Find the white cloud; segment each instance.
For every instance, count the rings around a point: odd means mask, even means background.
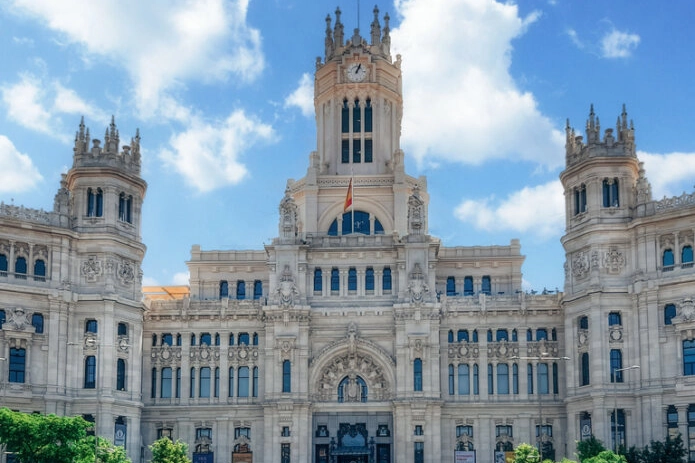
[[[188,272],[181,272],[174,274],[172,284],[175,285],[181,285],[185,286],[189,285],[190,280],[190,276]]]
[[[135,84],[135,100],[142,116],[152,116],[158,112],[161,95],[179,88],[189,79],[203,82],[227,79],[231,74],[243,81],[253,80],[264,69],[264,59],[261,49],[261,38],[259,32],[245,24],[249,0],[198,0],[156,0],[144,2],[137,0],[106,0],[95,2],[84,2],[80,0],[14,0],[15,10],[39,19],[62,34],[62,41],[82,46],[88,61],[97,56],[126,69]]]
[[[564,137],[548,118],[542,115],[532,94],[519,91],[510,74],[512,40],[519,37],[539,16],[536,12],[522,19],[515,4],[503,4],[488,0],[397,0],[398,13],[403,17],[400,26],[392,31],[392,43],[399,45],[393,52],[403,54],[403,88],[406,110],[403,117],[402,144],[419,162],[432,162],[432,158],[474,164],[479,164],[492,159],[528,160],[552,168],[561,166],[562,158],[556,155],[563,150]],[[441,34],[442,29],[452,33]]]
[[[314,113],[314,98],[313,79],[309,73],[304,73],[301,78],[296,89],[285,100],[285,107],[295,106],[299,108],[304,116],[311,117]]]
[[[239,183],[247,174],[247,168],[239,161],[243,154],[255,143],[272,140],[275,136],[272,128],[247,115],[242,110],[237,110],[228,116],[226,120],[207,123],[196,116],[192,116],[187,129],[171,137],[169,141],[170,148],[162,150],[160,157],[164,162],[184,177],[185,182],[201,192],[207,192],[217,188]]]
[[[494,197],[478,200],[464,200],[454,211],[455,216],[463,222],[470,223],[477,229],[487,231],[497,231],[508,230],[536,235],[540,239],[547,239],[557,237],[562,234],[564,227],[564,198],[562,185],[558,179],[545,184],[532,187],[526,187],[511,194],[501,201],[497,201]]]
[[[32,190],[43,178],[29,156],[18,151],[10,139],[0,134],[0,193],[8,193]]]
[[[604,35],[601,41],[601,53],[604,58],[625,58],[630,56],[632,52],[638,45],[640,41],[639,35],[618,31],[614,29]]]
[[[680,153],[658,154],[642,152],[637,152],[638,159],[644,163],[645,173],[652,187],[652,193],[653,199],[658,200],[667,197],[678,196],[684,192],[692,193],[695,188],[695,153]]]
[[[575,46],[580,49],[584,49],[585,47],[584,43],[582,42],[577,33],[576,30],[570,28],[566,30],[566,33],[569,37]]]

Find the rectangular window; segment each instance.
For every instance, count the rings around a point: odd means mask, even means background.
[[[172,386],[172,370],[169,366],[165,368],[162,368],[161,374],[160,393],[160,398],[171,398]]]
[[[610,374],[611,382],[616,382],[623,383],[623,371],[617,371],[622,369],[622,353],[620,349],[611,349],[610,354]]]
[[[291,362],[288,360],[284,360],[282,366],[282,393],[291,393]]]
[[[488,394],[490,395],[494,394],[494,389],[493,370],[493,366],[492,364],[488,364],[487,368],[488,388]]]
[[[346,164],[350,162],[350,153],[349,140],[344,138],[341,142],[341,163]]]
[[[459,364],[458,367],[458,395],[470,395],[470,369],[469,365],[465,364]]]
[[[373,268],[369,267],[366,269],[365,276],[365,291],[369,292],[373,292],[374,290],[374,272]]]
[[[340,287],[340,278],[339,271],[336,267],[331,270],[331,291],[334,292],[338,292]]]
[[[290,463],[291,458],[290,445],[289,443],[284,443],[282,444],[281,445],[281,463]]]
[[[415,442],[414,445],[414,463],[424,463],[424,443],[422,442]]]
[[[451,276],[447,276],[446,287],[446,295],[449,296],[454,296],[458,293],[456,293],[456,288],[455,277]]]
[[[176,379],[175,392],[175,396],[176,398],[180,398],[181,394],[181,369],[180,367],[176,369]]]
[[[611,411],[611,437],[613,444],[613,448],[625,448],[626,444],[625,431],[626,427],[625,416],[624,410],[618,408],[617,413],[617,425],[616,422],[615,411]]]
[[[314,271],[313,289],[315,293],[321,293],[322,291],[322,272],[320,268],[316,268]]]
[[[353,142],[353,163],[361,163],[361,143],[359,139],[354,139]]]
[[[490,295],[491,293],[491,277],[489,276],[483,276],[482,279],[481,292],[486,295]]]
[[[420,358],[416,358],[413,363],[413,374],[414,376],[413,381],[414,381],[413,385],[414,391],[422,391],[423,389],[422,379],[423,379],[422,365],[422,361]]]
[[[21,348],[10,348],[9,375],[8,382],[19,383],[25,383],[26,350]]]
[[[243,366],[238,368],[238,380],[237,389],[238,397],[249,397],[249,367]]]
[[[364,142],[365,147],[365,151],[364,162],[367,163],[372,163],[373,161],[373,143],[372,139],[365,139]]]
[[[473,280],[473,276],[466,276],[464,279],[464,296],[470,296],[474,294]]]
[[[350,267],[348,273],[348,291],[355,292],[357,289],[357,273],[355,267]]]
[[[538,390],[539,394],[549,394],[549,379],[548,364],[542,363],[538,363]]]
[[[383,271],[382,282],[382,288],[385,293],[389,293],[392,289],[392,281],[391,270],[389,267],[385,267]]]

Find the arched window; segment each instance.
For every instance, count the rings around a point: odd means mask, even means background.
[[[190,344],[191,346],[195,346],[196,344],[196,335],[193,333],[192,332],[190,339]]]
[[[529,342],[533,340],[532,334],[532,330],[530,329],[527,330],[526,338],[527,342]]]
[[[581,353],[580,377],[580,386],[585,386],[590,384],[590,374],[589,353]]]
[[[662,265],[664,269],[673,267],[675,262],[674,258],[674,254],[672,250],[671,249],[667,249],[663,251],[662,260]]]
[[[252,336],[252,345],[257,346],[259,343],[259,338],[257,333],[255,331]]]
[[[263,288],[262,281],[258,280],[254,280],[253,299],[257,300],[261,298],[263,294]]]
[[[683,340],[683,367],[684,375],[695,375],[695,339],[688,340]]]
[[[176,346],[181,346],[182,344],[182,339],[181,334],[177,333],[176,338]]]
[[[103,191],[100,187],[96,191],[96,209],[95,214],[98,218],[103,216]]]
[[[41,259],[37,259],[34,263],[34,280],[37,281],[45,281],[46,271],[46,266],[45,261]]]
[[[338,292],[340,289],[340,279],[339,270],[336,268],[332,268],[330,282],[331,292]]]
[[[352,132],[357,133],[361,132],[361,110],[360,103],[359,99],[355,99],[353,107],[353,128]]]
[[[468,330],[462,329],[457,331],[457,342],[465,341],[468,342],[469,340],[469,335]]]
[[[40,334],[44,333],[44,319],[42,314],[38,313],[34,313],[33,315],[32,313],[32,325],[35,329],[35,333]]]
[[[374,234],[384,234],[384,229],[379,219],[371,216],[368,212],[355,210],[347,212],[342,215],[342,226],[341,231],[342,235],[348,235],[353,233],[357,233],[366,235],[370,235],[372,232],[370,228],[370,222],[373,218],[374,224]],[[330,224],[327,234],[330,236],[338,236],[338,220],[336,219]],[[353,227],[353,213],[354,215],[354,230]]]
[[[87,192],[87,208],[86,215],[91,217],[96,215],[95,199],[95,195],[92,189],[88,187]]]
[[[3,325],[6,321],[6,313],[4,309],[0,309],[0,328],[1,330]]]
[[[238,334],[238,344],[241,345],[249,345],[250,343],[250,338],[248,333],[244,332]]]
[[[536,331],[536,341],[547,340],[548,340],[547,329],[543,328],[538,328]]]
[[[234,333],[230,333],[229,336],[229,346],[233,346],[234,344]]]
[[[508,335],[508,331],[505,329],[498,329],[496,332],[496,341],[500,342],[501,341],[507,341],[509,340]]]
[[[612,179],[603,179],[603,207],[619,207],[619,182],[617,177]]]
[[[469,365],[465,364],[458,364],[458,395],[470,395],[470,369]]]
[[[172,388],[172,370],[169,366],[161,369],[160,395],[161,398],[171,398]]]
[[[509,368],[507,364],[501,363],[497,365],[497,394],[509,394]]]
[[[466,276],[464,279],[464,296],[470,296],[474,294],[473,280],[473,276]]]
[[[249,397],[249,366],[243,366],[238,368],[238,376],[237,391],[238,397]]]
[[[27,269],[27,263],[25,258],[20,256],[16,258],[15,265],[15,278],[20,279],[26,279]]]
[[[291,393],[291,362],[288,360],[284,360],[282,366],[282,393]]]
[[[7,276],[8,267],[8,263],[7,256],[4,254],[0,254],[0,276]]]
[[[127,336],[128,334],[128,328],[126,323],[119,322],[117,326],[117,335],[120,336]]]
[[[220,299],[229,297],[229,288],[228,281],[224,280],[219,282],[219,295]]]
[[[451,276],[447,276],[446,289],[446,295],[448,296],[452,296],[456,295],[456,288],[455,277]]]
[[[321,268],[315,268],[314,272],[313,289],[315,293],[321,293],[322,291],[322,272]]]
[[[372,132],[372,110],[371,99],[367,98],[365,106],[364,114],[365,116],[365,132],[368,133]]]
[[[580,187],[574,189],[575,211],[575,215],[586,212],[586,203],[587,205],[586,196],[586,187],[583,183]]]
[[[618,370],[622,369],[622,353],[620,349],[611,349],[610,354],[610,373],[611,383],[616,382],[623,383],[623,372]]]
[[[85,321],[85,333],[95,333],[95,335],[98,331],[98,325],[97,320],[91,319],[89,319]]]
[[[365,290],[370,293],[374,291],[374,271],[372,267],[368,267],[366,270],[365,275]]]
[[[212,338],[210,333],[202,333],[200,337],[200,345],[202,346],[207,345],[205,346],[210,346],[212,343]]]
[[[552,378],[553,390],[553,394],[558,394],[559,392],[559,374],[558,365],[555,361],[552,365]]]
[[[478,341],[478,333],[477,329],[474,329],[472,333],[472,341],[473,343],[477,343]]]
[[[579,322],[578,323],[579,329],[588,330],[589,326],[588,316],[583,316],[579,318]]]
[[[392,281],[391,270],[388,266],[383,269],[382,284],[382,290],[386,293],[390,293],[392,289]]]
[[[84,363],[84,389],[91,389],[95,388],[96,380],[96,356],[86,356]]]
[[[201,367],[200,370],[200,374],[199,397],[204,398],[210,398],[211,375],[211,371],[210,367]]]
[[[157,334],[152,334],[152,346],[157,346],[157,338],[158,340]]]
[[[237,282],[236,297],[237,300],[242,300],[246,298],[245,283],[243,280],[238,280]]]
[[[26,350],[22,348],[17,348],[11,347],[10,352],[8,376],[8,381],[15,383],[25,383],[26,359]]]
[[[348,291],[349,291],[353,292],[357,290],[357,273],[355,268],[354,267],[350,267],[348,271]]]
[[[454,341],[454,335],[453,330],[449,330],[447,334],[447,342],[449,343],[453,343]]]
[[[516,329],[513,329],[512,332],[512,342],[518,342],[518,333]]]
[[[682,248],[681,255],[681,263],[683,267],[687,267],[692,266],[693,262],[693,250],[692,246],[688,245],[687,245]],[[686,265],[689,264],[691,265]]]
[[[340,382],[338,386],[338,402],[357,401],[365,403],[368,399],[368,387],[362,377],[356,376],[353,378],[346,376]]]
[[[341,110],[341,133],[349,133],[349,105],[347,99],[343,99],[343,104]]]
[[[673,304],[666,304],[664,308],[664,324],[667,325],[671,325],[673,319],[676,315],[676,306]]]
[[[416,358],[413,363],[413,385],[414,391],[423,391],[422,362],[420,358]]]
[[[120,221],[132,223],[132,207],[133,197],[122,192],[119,196],[119,211],[118,216]]]
[[[493,333],[491,329],[488,329],[487,332],[487,336],[486,338],[488,343],[493,342]]]

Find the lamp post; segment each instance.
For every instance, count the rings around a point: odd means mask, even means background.
[[[83,344],[74,342],[72,343],[68,343],[68,345],[83,345],[84,347],[95,348],[96,351],[94,367],[95,383],[95,399],[94,422],[94,434],[95,440],[94,449],[95,451],[94,462],[98,463],[98,420],[99,398],[99,373],[98,369],[99,361],[99,344],[96,335],[92,336],[91,335],[86,337]]]
[[[552,357],[546,352],[542,352],[537,356],[514,356],[510,358],[513,360],[535,360],[536,364],[536,375],[539,376],[539,366],[542,360],[547,361],[561,360],[565,361],[570,360],[570,357],[562,356],[564,357]],[[540,385],[540,381],[537,381],[537,389],[539,421],[537,446],[539,454],[539,459],[542,460],[542,441],[543,419],[543,413],[541,396]],[[548,385],[548,389],[550,389],[550,379],[549,377]]]
[[[613,389],[614,397],[613,422],[613,450],[617,455],[618,451],[618,447],[617,443],[618,439],[618,422],[617,409],[617,384],[618,380],[617,375],[620,372],[631,370],[639,369],[641,367],[638,365],[633,365],[628,367],[622,368],[613,368]]]

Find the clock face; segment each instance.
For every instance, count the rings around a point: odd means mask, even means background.
[[[361,82],[366,77],[367,71],[366,66],[361,63],[353,63],[348,67],[347,72],[347,76],[350,81],[355,82]]]

